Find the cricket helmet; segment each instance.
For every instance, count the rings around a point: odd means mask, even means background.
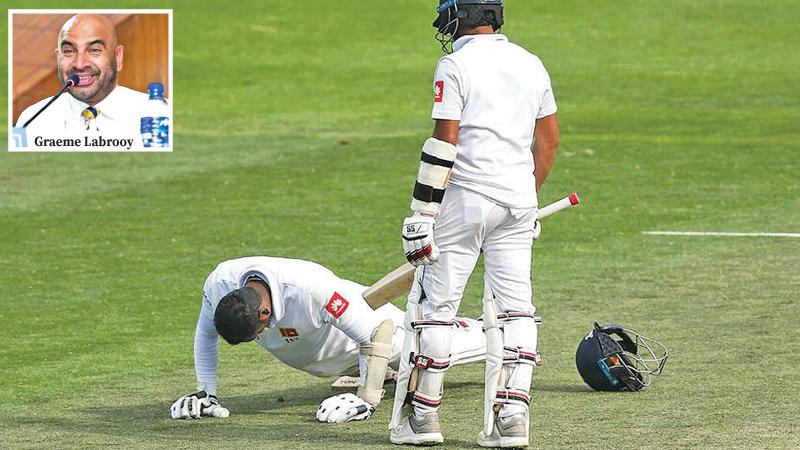
[[[594,327],[581,341],[576,352],[576,363],[578,371],[584,381],[592,388],[599,391],[637,391],[651,384],[652,378],[659,375],[668,357],[668,349],[661,343],[617,324],[604,326],[594,323]]]
[[[448,46],[453,41],[453,37],[460,27],[472,28],[482,25],[491,25],[496,32],[504,25],[503,10],[503,0],[439,0],[439,5],[437,9],[437,17],[432,25],[437,29],[436,39],[441,43],[444,51],[449,53]]]

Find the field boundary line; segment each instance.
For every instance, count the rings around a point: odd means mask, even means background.
[[[712,232],[690,231],[642,231],[642,234],[647,235],[689,236],[701,236],[724,237],[771,237],[794,238],[800,238],[800,233],[765,232]]]

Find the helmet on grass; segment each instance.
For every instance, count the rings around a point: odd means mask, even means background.
[[[668,357],[668,349],[660,342],[618,325],[601,326],[594,322],[594,326],[582,340],[576,352],[576,363],[578,371],[585,382],[596,391],[637,391],[651,384],[653,377],[659,375]]]

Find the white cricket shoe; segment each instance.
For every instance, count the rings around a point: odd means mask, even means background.
[[[400,426],[392,430],[390,434],[390,441],[394,444],[433,445],[444,442],[439,419],[438,413],[432,412],[427,414],[421,419],[416,419],[413,413],[402,419]]]
[[[497,417],[491,435],[485,436],[482,430],[478,436],[478,444],[482,447],[521,448],[528,447],[529,443],[528,428],[528,422],[525,413],[520,413],[504,418]]]

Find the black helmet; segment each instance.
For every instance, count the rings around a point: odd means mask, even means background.
[[[443,51],[449,53],[448,45],[453,42],[453,37],[461,25],[469,28],[481,25],[492,25],[494,31],[498,31],[504,23],[503,12],[503,0],[439,0],[439,5],[437,9],[437,17],[432,26],[438,30],[436,38],[442,45]]]
[[[583,339],[579,345],[576,354],[576,363],[578,371],[585,382],[596,391],[637,391],[649,385],[653,377],[659,375],[668,357],[668,349],[659,342],[617,325],[601,326],[594,322],[594,327]]]

